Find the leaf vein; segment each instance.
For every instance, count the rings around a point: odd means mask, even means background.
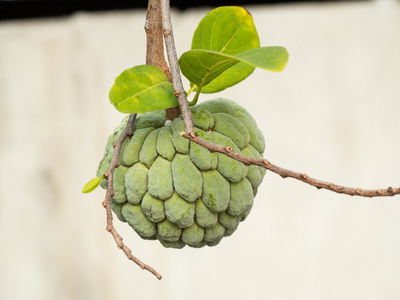
[[[131,99],[132,97],[133,99],[137,104],[137,99],[134,98],[141,94],[149,90],[152,91],[152,89],[153,89],[165,83],[167,81],[164,81],[157,84],[151,86],[134,94],[134,95],[128,97],[122,101],[117,104],[119,108],[119,106],[120,106]]]

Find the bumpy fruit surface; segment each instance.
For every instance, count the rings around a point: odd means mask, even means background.
[[[111,205],[114,212],[121,221],[126,222],[144,239],[157,239],[166,247],[181,248],[187,245],[194,247],[213,246],[218,244],[223,237],[231,235],[248,215],[252,207],[254,197],[265,173],[265,169],[254,165],[247,166],[222,154],[210,152],[206,149],[180,136],[180,132],[184,132],[184,125],[181,117],[172,121],[166,121],[165,110],[138,115],[134,125],[134,135],[124,141],[119,158],[120,165],[114,172],[114,189],[115,195],[111,200]],[[231,147],[235,152],[261,159],[265,147],[264,138],[251,115],[243,108],[230,100],[219,98],[201,103],[191,108],[195,129],[201,137],[214,143]],[[126,127],[127,117],[108,139],[104,157],[99,166],[97,175],[101,176],[107,171],[114,150],[112,144]],[[106,189],[107,182],[103,178],[101,186]]]

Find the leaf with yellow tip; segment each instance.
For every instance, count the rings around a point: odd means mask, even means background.
[[[92,179],[87,183],[85,185],[82,190],[83,193],[89,193],[96,189],[99,185],[101,181],[104,177],[104,175],[101,176],[93,179]]]

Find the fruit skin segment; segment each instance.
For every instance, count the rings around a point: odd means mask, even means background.
[[[172,163],[172,168],[173,182],[175,190],[182,198],[189,202],[193,202],[202,195],[202,191],[203,181],[201,173],[196,167],[193,163],[188,155],[177,154],[174,159]]]
[[[194,203],[190,203],[181,198],[177,193],[174,193],[172,197],[165,201],[165,213],[168,219],[173,223],[177,225],[181,228],[186,228],[191,226],[194,222],[195,205]]]
[[[126,189],[124,183],[124,178],[128,168],[122,165],[119,168],[115,169],[114,174],[114,180],[113,184],[114,194],[115,194],[113,198],[115,202],[120,203],[125,203],[127,199],[126,193]]]
[[[165,216],[164,201],[161,200],[154,197],[148,192],[147,192],[143,198],[141,204],[141,209],[148,219],[154,223],[157,223],[165,219]]]
[[[158,135],[157,142],[157,151],[159,155],[170,161],[174,158],[176,152],[171,139],[172,135],[171,127],[172,126],[168,125],[167,126],[161,127]]]
[[[212,153],[207,149],[203,147],[192,141],[190,143],[190,151],[189,155],[191,160],[199,169],[203,171],[217,168],[217,153]],[[211,132],[207,132],[202,130],[195,127],[194,129],[198,134],[198,136],[208,141],[212,142],[212,137]]]
[[[158,135],[160,129],[158,128],[149,133],[149,134],[146,138],[141,149],[139,156],[140,161],[146,165],[150,168],[153,163],[157,157],[158,155],[156,148]]]
[[[217,170],[227,179],[232,182],[237,182],[246,176],[248,169],[249,168],[242,163],[221,153],[217,153]],[[224,146],[229,146],[233,151],[237,153],[241,153],[237,145],[228,137],[214,130],[212,133],[214,143]]]
[[[147,167],[143,164],[139,162],[128,169],[125,174],[124,180],[124,184],[126,189],[127,201],[133,204],[139,204],[142,198],[147,191],[148,187],[148,171]],[[113,199],[115,202],[114,198]]]
[[[120,162],[126,166],[130,166],[138,162],[139,162],[139,155],[144,141],[150,132],[154,130],[153,126],[147,128],[139,129],[135,131],[135,135],[130,138],[128,137],[125,141],[122,147],[120,154]]]
[[[185,128],[180,116],[171,122],[166,122],[165,111],[157,111],[148,113],[138,114],[134,126],[134,134],[123,143],[119,159],[120,165],[114,172],[114,189],[115,195],[111,200],[111,208],[120,220],[129,224],[143,239],[158,240],[165,247],[180,249],[187,245],[193,247],[215,246],[225,237],[232,235],[239,225],[250,213],[257,190],[265,174],[265,169],[255,165],[247,166],[220,153],[213,153],[195,143],[183,138],[180,134]],[[199,136],[214,143],[229,147],[234,151],[250,157],[261,158],[265,147],[264,138],[253,117],[243,108],[231,100],[218,98],[191,107],[195,129]],[[126,116],[108,139],[103,159],[99,165],[97,175],[102,176],[108,169],[113,151],[112,143],[119,137],[128,122]],[[103,179],[100,186],[106,188],[107,180]]]
[[[240,149],[244,148],[244,146],[248,144],[250,140],[250,135],[247,129],[243,124],[243,123],[239,121],[232,116],[224,113],[214,113],[215,123],[214,130],[230,138],[234,142],[236,146]]]
[[[140,205],[136,205],[129,203],[125,203],[122,207],[122,214],[125,219],[130,226],[143,238],[147,239],[151,239],[155,235],[156,231],[156,227],[154,223],[147,219],[147,218],[141,210]]]
[[[226,210],[229,204],[230,200],[230,185],[228,181],[216,170],[212,170],[208,171],[202,171],[203,181],[203,193],[201,199],[207,208],[214,212],[218,213]]]
[[[148,173],[148,190],[153,196],[162,200],[166,200],[172,195],[174,191],[173,186],[173,182],[171,168],[171,164],[172,163],[160,156],[159,155],[153,164],[152,164]]]
[[[204,228],[208,228],[213,226],[217,223],[218,219],[218,214],[214,212],[207,208],[202,199],[198,199],[196,202],[196,210],[195,217],[196,223],[200,226]]]

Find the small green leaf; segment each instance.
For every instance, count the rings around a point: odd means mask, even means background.
[[[258,48],[260,45],[259,37],[253,21],[252,17],[248,11],[241,7],[228,6],[230,7],[219,7],[209,12],[200,22],[194,34],[191,49],[194,50],[199,49],[208,50],[212,50],[227,54],[232,55],[251,49]],[[240,82],[249,76],[254,71],[254,67],[240,63],[236,63],[229,70],[221,74],[216,78],[206,87],[202,89],[202,93],[211,93],[218,92],[226,88],[234,85]]]
[[[123,71],[116,79],[114,84],[109,93],[110,102],[115,106],[118,111],[131,114],[148,112],[178,106],[178,104],[172,84],[161,70],[156,67],[149,65],[140,65]]]
[[[101,176],[93,179],[92,179],[87,183],[85,185],[82,190],[83,193],[89,193],[96,189],[99,185],[101,181],[104,177],[104,175]]]
[[[280,72],[285,66],[288,60],[288,53],[284,47],[262,47],[260,48],[252,49],[233,55],[224,54],[216,51],[204,50],[192,50],[187,52],[182,55],[179,61],[182,73],[186,77],[193,83],[200,87],[206,86],[226,70],[239,63],[246,65],[252,68],[259,67],[271,71]],[[223,89],[237,83],[235,83],[237,79],[231,72],[225,77],[225,81],[214,85]]]

